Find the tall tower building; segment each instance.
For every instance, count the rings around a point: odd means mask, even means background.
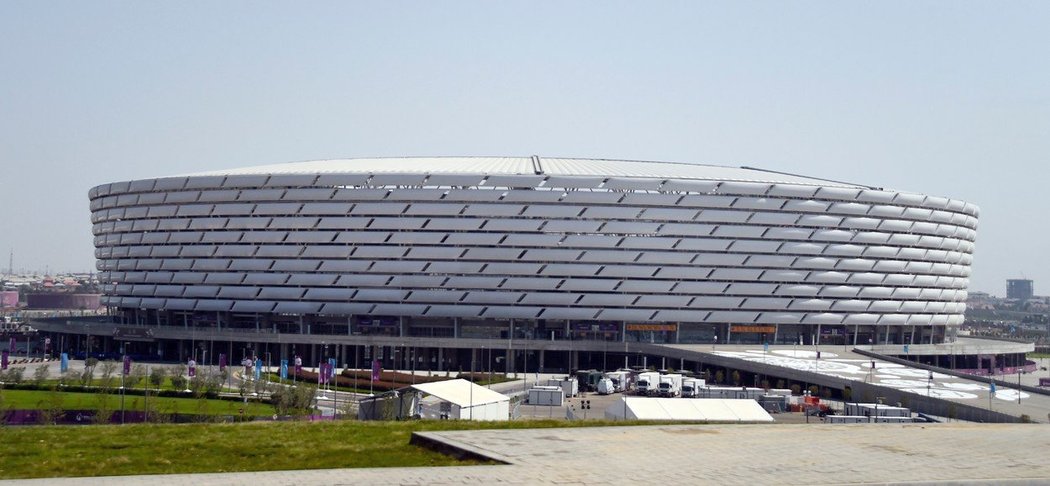
[[[1007,279],[1007,299],[1015,299],[1023,301],[1032,298],[1034,294],[1034,288],[1033,281],[1028,279]]]

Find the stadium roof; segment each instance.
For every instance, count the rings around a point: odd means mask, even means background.
[[[729,167],[686,163],[593,159],[533,157],[420,157],[336,159],[285,163],[187,174],[191,176],[267,175],[285,174],[394,173],[517,175],[541,175],[597,177],[659,178],[733,181],[869,188],[867,186],[746,167]]]

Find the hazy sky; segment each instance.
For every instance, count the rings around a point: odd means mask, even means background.
[[[0,0],[0,202],[4,217],[0,239],[0,268],[13,249],[16,268],[87,271],[94,263],[87,194],[90,186],[113,181],[308,159],[400,155],[527,155],[624,158],[754,166],[963,199],[981,206],[972,289],[1004,294],[1005,279],[1023,275],[1036,280],[1036,294],[1050,294],[1049,210],[1050,201],[1050,2],[723,2],[372,2],[49,2]]]

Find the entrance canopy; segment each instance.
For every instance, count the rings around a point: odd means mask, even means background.
[[[509,397],[463,379],[454,379],[444,381],[412,385],[411,388],[463,408],[505,401],[509,401]]]

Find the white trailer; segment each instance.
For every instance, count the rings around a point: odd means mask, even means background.
[[[560,387],[563,391],[564,396],[567,398],[574,397],[579,395],[579,381],[574,377],[569,377],[565,379],[547,379],[545,385],[550,386]]]
[[[683,376],[680,374],[668,374],[659,376],[659,382],[657,391],[660,396],[670,398],[680,396],[682,389],[682,384]]]
[[[903,407],[899,407],[873,403],[846,403],[844,407],[844,415],[884,417],[911,417],[911,413],[910,409]]]
[[[615,392],[615,388],[611,379],[607,378],[603,378],[598,381],[596,392],[600,395],[606,395],[611,394]]]
[[[561,387],[555,386],[536,386],[528,390],[528,402],[530,405],[553,406],[562,406],[564,399],[564,393]]]
[[[643,372],[638,375],[635,384],[635,389],[639,395],[655,395],[658,389],[660,374],[657,372]]]

